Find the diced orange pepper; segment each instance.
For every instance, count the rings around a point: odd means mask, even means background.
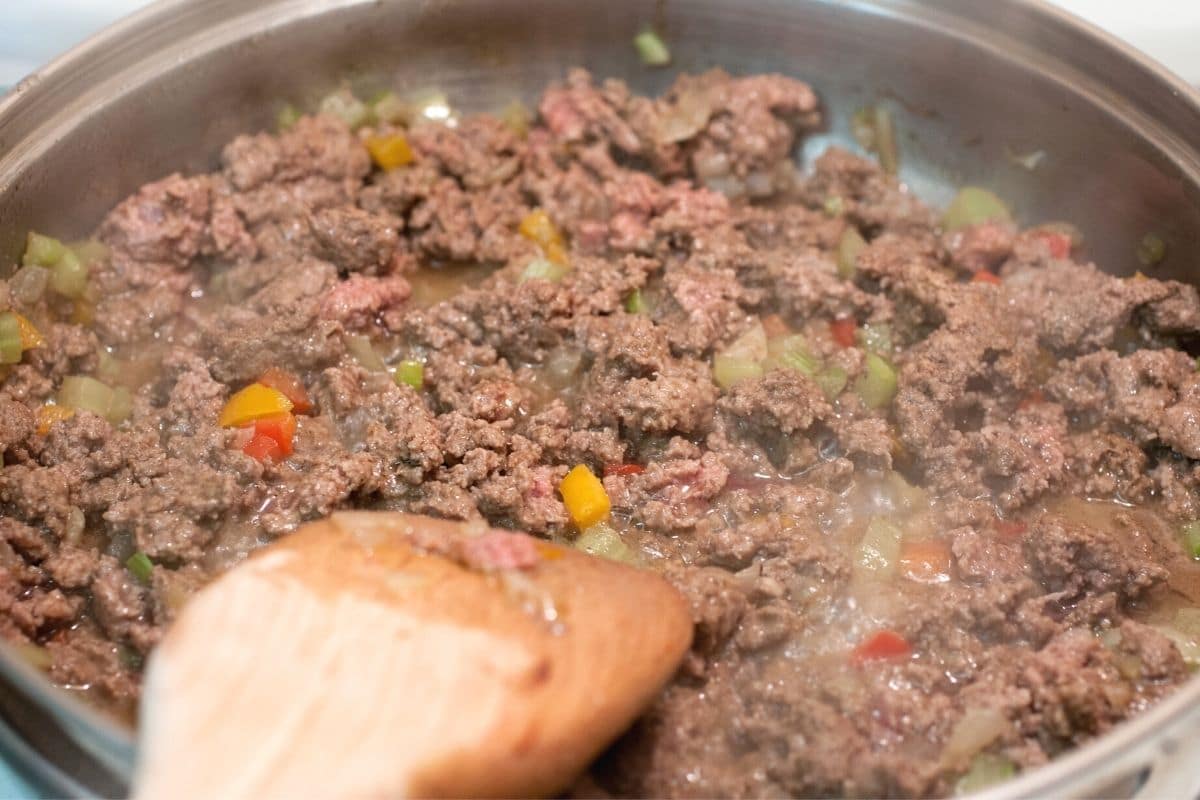
[[[299,414],[305,414],[312,410],[313,406],[305,388],[299,377],[283,369],[272,367],[260,377],[258,382],[270,388],[276,389],[285,395],[293,404],[293,412]]]
[[[903,576],[911,580],[924,583],[941,583],[949,580],[951,576],[951,554],[949,548],[944,542],[937,540],[914,541],[906,541],[902,544],[899,560],[900,571]]]
[[[240,427],[261,418],[292,411],[293,402],[277,389],[266,386],[260,383],[253,383],[232,396],[221,411],[218,422],[221,427]]]
[[[39,435],[47,435],[54,424],[72,418],[75,413],[74,409],[61,405],[47,404],[40,407],[37,414],[37,425],[36,430]]]
[[[538,245],[547,259],[555,263],[564,264],[568,263],[568,258],[564,240],[558,229],[545,211],[539,208],[528,213],[521,221],[519,227],[519,232],[522,236]]]
[[[45,340],[35,326],[25,317],[13,311],[13,315],[16,319],[20,335],[21,345],[22,350],[26,350],[42,346]]]
[[[583,530],[607,518],[611,508],[611,503],[602,483],[587,466],[580,464],[570,471],[560,484],[559,489],[568,512],[578,528]]]
[[[985,283],[995,285],[1002,285],[1002,279],[995,274],[987,270],[980,270],[975,272],[971,280],[977,283]]]
[[[365,145],[375,164],[385,171],[389,171],[413,163],[414,155],[407,139],[402,133],[397,132],[392,134],[372,136],[366,139]]]

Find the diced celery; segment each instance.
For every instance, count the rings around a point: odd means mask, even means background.
[[[76,410],[85,410],[107,418],[113,406],[113,390],[103,383],[89,376],[69,376],[63,379],[57,398],[57,403],[62,406]]]
[[[885,356],[890,355],[894,348],[893,344],[891,326],[887,323],[868,323],[859,327],[856,331],[856,337],[860,345],[869,352]]]
[[[70,244],[70,248],[83,263],[89,266],[102,261],[108,258],[110,254],[110,250],[108,246],[101,242],[93,239],[88,239]]]
[[[1200,520],[1195,520],[1186,524],[1182,527],[1182,531],[1184,539],[1185,548],[1188,554],[1194,559],[1200,560]]]
[[[83,297],[87,290],[89,274],[88,268],[72,251],[66,250],[58,261],[52,266],[49,281],[49,285],[52,290],[65,297],[75,299]]]
[[[664,66],[670,63],[671,57],[669,49],[657,33],[651,30],[647,29],[642,31],[633,38],[634,45],[643,63],[649,66]]]
[[[856,571],[865,576],[880,580],[889,580],[895,575],[900,554],[902,534],[901,528],[894,523],[882,517],[874,517],[869,522],[857,549],[854,566]]]
[[[14,312],[2,312],[0,316],[0,364],[8,365],[20,363],[22,357],[23,350],[20,321]]]
[[[348,335],[343,338],[347,350],[360,366],[372,372],[386,372],[387,368],[382,358],[375,349],[369,338],[362,335]]]
[[[857,259],[859,255],[866,247],[867,243],[856,228],[852,226],[847,226],[839,241],[836,254],[837,269],[840,277],[847,279],[853,279],[857,269]]]
[[[764,371],[762,363],[768,354],[768,345],[765,331],[761,323],[756,321],[753,325],[726,348],[713,357],[713,377],[718,386],[724,389],[728,389],[743,380],[761,377]]]
[[[980,753],[972,760],[970,768],[957,782],[955,786],[955,795],[962,795],[972,794],[994,785],[1010,779],[1016,774],[1016,768],[1013,762],[1003,756],[989,753]]]
[[[95,374],[102,381],[111,385],[117,382],[126,366],[105,348],[101,346],[97,355],[98,359]]]
[[[1139,263],[1146,267],[1152,267],[1162,261],[1166,253],[1166,244],[1160,236],[1154,233],[1148,233],[1140,240],[1136,249],[1136,253]]]
[[[837,217],[843,215],[845,208],[845,203],[843,198],[838,195],[831,195],[826,197],[823,203],[823,211],[830,217]]]
[[[877,106],[874,110],[875,142],[875,151],[878,157],[880,165],[888,175],[894,175],[898,173],[899,155],[892,116],[888,110]]]
[[[414,360],[406,360],[399,363],[396,368],[393,376],[395,381],[399,384],[407,385],[418,391],[422,389],[424,381],[424,363]]]
[[[319,113],[334,116],[342,120],[352,129],[360,127],[370,121],[371,111],[364,103],[352,94],[348,88],[342,88],[323,98],[318,107]]]
[[[30,231],[27,236],[27,243],[22,262],[25,265],[32,265],[50,267],[57,263],[68,250],[59,240]]]
[[[625,310],[631,314],[643,314],[648,312],[648,307],[640,289],[635,287],[625,300]]]
[[[139,551],[132,554],[125,562],[126,567],[136,580],[144,584],[148,584],[152,576],[153,568],[153,564],[149,557],[143,552]]]
[[[372,104],[372,110],[376,119],[381,122],[395,125],[402,124],[407,121],[410,111],[409,107],[394,92],[388,91],[378,97]]]
[[[821,388],[827,398],[832,399],[841,394],[849,380],[846,370],[837,364],[827,366],[815,375],[814,379]]]
[[[619,534],[607,523],[603,522],[588,526],[573,543],[575,547],[591,555],[631,564],[637,564],[639,560],[636,553],[624,543]]]
[[[1007,206],[996,194],[980,187],[968,186],[961,188],[946,209],[942,218],[942,227],[948,231],[954,231],[987,221],[1012,222],[1012,216]]]
[[[568,266],[543,258],[534,258],[526,266],[520,278],[521,283],[531,280],[543,280],[554,283],[561,281],[571,271]]]
[[[298,122],[301,117],[300,111],[290,103],[288,103],[279,109],[276,116],[276,126],[278,132],[285,132],[289,130]]]
[[[810,377],[815,377],[821,370],[823,365],[820,358],[812,353],[804,337],[798,333],[770,339],[767,344],[768,356],[764,366],[769,369],[774,368],[791,369]]]
[[[36,265],[26,265],[17,270],[9,281],[9,287],[13,297],[22,304],[26,306],[36,304],[42,297],[49,282],[50,272],[47,268]]]
[[[863,148],[877,155],[880,165],[888,174],[895,175],[898,167],[898,149],[895,137],[894,126],[890,112],[883,107],[871,106],[857,110],[851,120],[851,127],[854,137]]]
[[[897,377],[894,369],[890,363],[875,353],[867,353],[864,372],[855,383],[855,391],[869,408],[883,408],[890,404],[897,390]]]

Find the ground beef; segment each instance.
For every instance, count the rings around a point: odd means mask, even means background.
[[[1191,350],[1200,338],[1200,295],[1182,283],[1105,275],[1057,232],[990,221],[944,232],[934,211],[870,159],[834,146],[807,165],[794,160],[800,138],[823,123],[817,95],[803,82],[781,75],[685,74],[657,99],[576,69],[544,91],[529,127],[478,114],[353,130],[332,115],[304,116],[286,131],[239,136],[222,150],[218,172],[150,182],[112,210],[95,232],[87,297],[75,304],[51,292],[29,304],[0,281],[0,309],[20,312],[45,339],[0,373],[0,634],[49,664],[48,675],[130,721],[138,699],[141,664],[190,595],[261,545],[342,508],[392,509],[521,530],[570,545],[578,535],[557,486],[579,464],[602,479],[625,557],[662,573],[689,600],[695,641],[673,682],[571,792],[631,796],[946,796],[980,752],[1030,770],[1145,708],[1188,678],[1174,613],[1200,605],[1200,566],[1182,549],[1178,526],[1200,517],[1200,384]],[[228,399],[271,369],[287,372],[308,394],[286,456],[253,456],[254,429],[218,425]],[[128,393],[129,415],[47,412],[68,377],[85,374]],[[494,531],[453,550],[457,559],[487,569],[526,569],[537,554],[528,539]],[[388,171],[374,168],[366,142],[373,135],[405,135],[414,160]],[[714,357],[761,329],[766,351],[741,356],[739,381],[713,375]],[[537,208],[558,234],[541,240],[521,224]],[[882,358],[896,391],[867,403]],[[838,244],[856,232],[865,242],[850,271]],[[990,719],[990,736],[964,747],[961,730]]]

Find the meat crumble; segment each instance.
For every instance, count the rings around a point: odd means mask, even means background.
[[[1200,655],[1200,443],[1200,298],[1188,284],[1103,273],[1060,227],[1018,228],[1005,213],[943,218],[871,159],[834,147],[807,165],[794,161],[797,142],[822,121],[816,92],[786,76],[684,75],[659,99],[577,70],[545,90],[528,127],[487,115],[350,126],[335,115],[303,116],[281,132],[240,136],[224,148],[218,171],[151,182],[118,205],[82,246],[32,236],[24,267],[0,288],[0,633],[63,686],[128,720],[137,706],[141,664],[190,594],[258,547],[338,508],[392,509],[521,530],[661,571],[691,602],[696,641],[675,679],[634,727],[575,785],[575,794],[610,796],[941,796],[1034,768],[1138,713],[1187,680]],[[611,510],[600,523],[570,507],[564,478],[582,464]]]

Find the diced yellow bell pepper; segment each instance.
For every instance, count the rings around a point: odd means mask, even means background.
[[[519,226],[519,232],[522,236],[538,245],[547,259],[558,264],[566,264],[568,258],[564,240],[558,229],[545,211],[539,208],[532,211],[523,218]]]
[[[292,411],[293,403],[282,392],[259,383],[253,383],[233,395],[221,411],[218,422],[221,427],[239,427],[262,418]]]
[[[17,322],[20,335],[21,346],[22,350],[26,350],[44,345],[44,340],[41,334],[29,320],[19,313],[13,312]]]
[[[365,144],[375,164],[383,170],[388,171],[410,164],[414,159],[414,155],[406,138],[402,133],[393,133],[388,135],[368,137]]]
[[[39,435],[46,435],[55,423],[69,419],[74,416],[75,412],[72,408],[61,405],[46,404],[40,407],[37,414],[37,425],[36,430]]]
[[[560,484],[559,489],[568,512],[576,526],[581,530],[589,527],[607,518],[611,507],[610,500],[602,483],[586,466],[581,464],[573,468],[564,478]]]

